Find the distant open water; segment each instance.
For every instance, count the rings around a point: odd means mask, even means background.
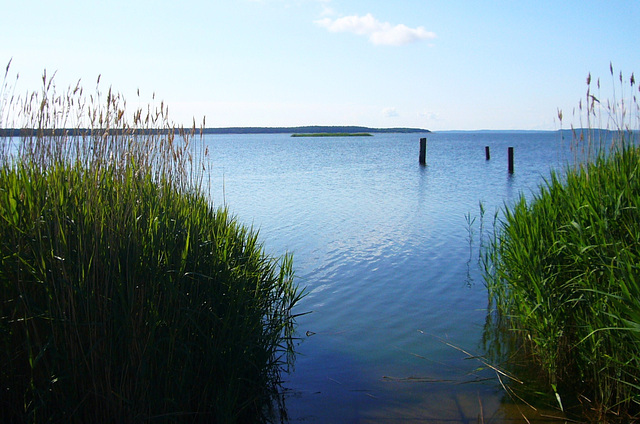
[[[285,376],[286,402],[290,421],[307,423],[475,421],[480,412],[498,422],[520,417],[517,409],[503,402],[504,393],[491,370],[475,371],[481,364],[445,342],[475,354],[482,354],[480,341],[486,317],[487,296],[479,266],[479,244],[487,241],[495,212],[522,194],[529,198],[553,167],[559,169],[572,156],[558,132],[449,132],[428,134],[377,134],[372,137],[293,138],[288,135],[206,135],[211,157],[211,192],[215,204],[226,203],[240,221],[259,229],[267,251],[276,255],[292,251],[298,282],[308,293],[295,312],[312,312],[298,319],[300,342],[294,371]],[[419,138],[428,137],[427,167],[418,164]],[[515,152],[515,174],[507,173],[507,149],[511,145]],[[484,233],[480,234],[480,201],[485,206]],[[491,161],[485,161],[485,146],[491,146]]]

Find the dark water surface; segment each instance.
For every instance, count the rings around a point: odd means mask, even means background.
[[[528,408],[510,403],[495,373],[462,351],[482,356],[482,336],[487,314],[487,296],[479,264],[479,245],[486,242],[494,213],[504,204],[510,204],[522,193],[529,198],[552,168],[560,168],[569,155],[559,132],[447,132],[428,134],[382,134],[371,137],[292,138],[288,135],[206,135],[212,161],[211,186],[215,204],[226,202],[240,221],[258,228],[269,253],[293,252],[298,283],[308,291],[296,312],[312,312],[298,319],[300,342],[294,371],[285,376],[286,400],[290,422],[319,423],[404,422],[522,422],[522,411],[534,422],[545,421]],[[419,137],[428,137],[427,167],[418,165]],[[507,149],[511,145],[515,151],[515,174],[507,174]],[[492,159],[486,162],[484,146],[490,146]],[[481,221],[479,202],[487,209]]]

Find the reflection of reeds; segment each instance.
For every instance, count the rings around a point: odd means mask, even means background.
[[[608,419],[613,415],[627,419],[640,413],[640,264],[640,152],[637,147],[638,103],[634,92],[629,99],[609,102],[604,110],[613,129],[606,138],[600,130],[600,100],[592,94],[590,85],[587,92],[586,129],[574,132],[574,142],[581,155],[576,166],[568,169],[564,179],[554,173],[530,203],[523,198],[511,208],[507,209],[487,259],[487,284],[498,311],[518,333],[520,341],[526,345],[549,376],[550,385],[560,404],[570,389],[576,389],[581,400],[602,414],[598,419]],[[635,78],[630,76],[630,88],[635,91]]]
[[[22,98],[7,96],[7,84],[2,90],[2,124],[28,129],[21,138],[4,139],[0,164],[0,385],[0,416],[3,422],[136,422],[141,421],[236,422],[259,421],[277,396],[281,368],[292,360],[293,307],[301,296],[294,284],[290,257],[272,258],[264,252],[255,232],[237,223],[225,209],[213,209],[203,191],[203,166],[207,152],[193,142],[196,129],[175,131],[168,121],[166,105],[137,110],[129,119],[123,98],[109,90],[105,98],[99,93],[87,97],[79,85],[59,95],[45,73],[42,90]],[[72,124],[75,129],[88,128],[92,131],[63,131]]]

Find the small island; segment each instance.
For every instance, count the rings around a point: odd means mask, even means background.
[[[321,133],[297,133],[291,134],[291,137],[350,137],[369,136],[373,135],[369,133],[333,133],[323,132]]]

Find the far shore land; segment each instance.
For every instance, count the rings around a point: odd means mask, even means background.
[[[431,133],[428,129],[412,128],[375,128],[356,126],[300,126],[298,127],[238,127],[206,128],[202,129],[202,134],[290,134],[298,136],[310,134],[318,135],[334,136],[371,135],[377,133]],[[0,129],[0,137],[15,137],[32,135],[36,136],[39,130],[31,128],[26,129],[12,128]],[[90,134],[93,130],[80,128],[64,129],[44,130],[45,135],[55,134],[56,135],[77,135]],[[169,130],[139,130],[139,133],[147,133],[152,132],[157,133],[166,132]],[[113,131],[118,132],[118,130],[110,129]]]
[[[372,133],[328,133],[325,132],[321,133],[295,133],[291,134],[291,137],[353,137],[372,136]]]
[[[317,137],[358,136],[395,133],[414,134],[433,134],[434,132],[428,129],[399,127],[391,128],[375,128],[355,126],[302,126],[298,127],[228,127],[195,129],[195,134],[232,135],[289,134],[294,137]],[[84,128],[66,128],[48,129],[26,128],[0,128],[0,137],[59,136],[82,136],[89,135],[98,130],[102,135],[104,130]],[[559,132],[569,137],[581,132],[590,133],[594,131],[605,132],[616,132],[605,128],[574,128],[572,129],[546,130],[441,130],[434,133],[467,133],[471,132],[484,133],[494,132],[499,133],[524,133],[547,132]],[[127,132],[138,135],[162,134],[172,131],[179,135],[183,130],[189,132],[188,128],[175,127],[171,129],[134,129],[128,128]],[[110,128],[108,133],[115,134],[120,134],[122,130]],[[629,133],[638,134],[637,130],[633,130]]]

